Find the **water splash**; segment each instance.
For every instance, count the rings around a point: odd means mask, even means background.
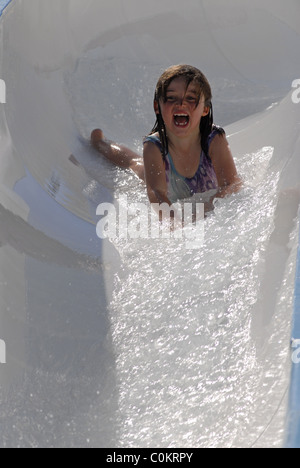
[[[122,255],[123,270],[116,280],[114,298],[110,308],[113,338],[117,360],[117,370],[119,382],[119,403],[120,445],[126,447],[170,447],[235,446],[251,428],[253,406],[261,403],[260,383],[262,367],[256,356],[256,344],[251,335],[252,316],[264,274],[264,267],[267,246],[274,227],[274,219],[278,198],[279,173],[266,173],[274,148],[263,148],[258,152],[245,155],[239,162],[239,171],[245,180],[245,186],[241,193],[217,202],[216,210],[206,219],[204,247],[190,252],[180,240],[141,240],[115,243]],[[275,356],[279,368],[287,358]],[[260,166],[259,176],[254,168]]]

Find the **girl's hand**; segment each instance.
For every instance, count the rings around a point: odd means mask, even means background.
[[[213,202],[215,197],[214,197],[209,200],[209,201],[204,203],[204,211],[205,215],[210,212],[213,211],[214,211],[214,206]]]

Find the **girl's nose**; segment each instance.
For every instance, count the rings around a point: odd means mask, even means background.
[[[185,103],[185,99],[184,97],[182,98],[178,98],[176,104],[178,107],[183,107],[183,106]]]

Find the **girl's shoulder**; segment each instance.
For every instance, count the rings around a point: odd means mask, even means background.
[[[160,150],[162,153],[162,146],[160,138],[158,133],[153,133],[155,134],[151,134],[145,137],[143,142],[144,144],[149,142],[155,144]]]
[[[206,142],[205,150],[204,151],[208,158],[210,159],[210,153],[211,145],[217,135],[224,136],[226,135],[225,131],[222,127],[215,125],[213,125],[211,133],[208,136]]]
[[[220,135],[225,136],[226,134],[225,130],[221,127],[216,125],[213,125],[212,132],[209,134],[208,139],[208,147],[209,147],[214,138],[218,135]]]
[[[211,132],[208,136],[207,141],[207,149],[209,150],[211,144],[214,139],[217,135],[226,135],[225,131],[222,127],[215,125],[214,124]],[[155,133],[149,135],[145,137],[143,142],[144,144],[149,142],[155,144],[159,149],[162,153],[163,147],[162,149],[162,144],[160,138],[159,133]]]
[[[160,140],[159,134],[157,131],[156,133],[150,134],[145,137],[144,138],[144,143],[149,142],[153,142],[159,140]]]

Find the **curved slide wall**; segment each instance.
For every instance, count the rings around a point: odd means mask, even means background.
[[[298,295],[294,304],[294,281],[296,265],[299,197],[299,132],[300,114],[297,89],[300,44],[299,27],[300,8],[298,0],[280,1],[196,0],[162,2],[77,0],[12,0],[1,18],[0,78],[6,82],[5,103],[0,104],[0,350],[1,354],[0,375],[0,447],[21,446],[169,446],[230,447],[283,446],[288,426],[288,446],[299,446],[297,398],[299,377],[295,363],[290,384],[291,355],[289,345],[293,306],[298,311]],[[117,198],[118,186],[144,200],[144,189],[129,175],[123,174],[98,159],[86,141],[92,128],[101,126],[108,138],[117,139],[140,151],[142,138],[153,125],[152,99],[155,83],[162,70],[173,63],[192,63],[205,71],[213,86],[216,123],[225,126],[239,168],[246,180],[246,190],[231,201],[224,201],[207,221],[206,232],[211,234],[204,253],[190,255],[177,248],[176,258],[167,248],[103,241],[96,237],[96,205],[102,202],[111,202]],[[286,411],[291,387],[290,411]]]

